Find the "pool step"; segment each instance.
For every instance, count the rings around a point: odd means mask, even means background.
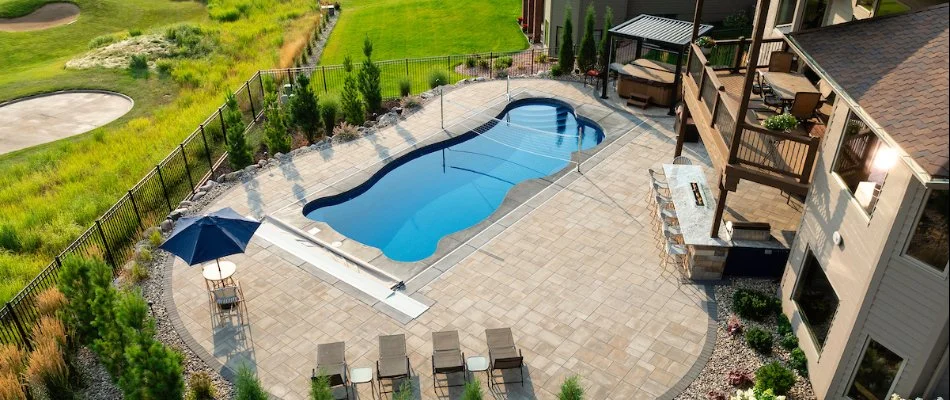
[[[628,106],[636,106],[644,109],[648,108],[650,97],[637,94],[631,94],[630,98],[626,101]]]

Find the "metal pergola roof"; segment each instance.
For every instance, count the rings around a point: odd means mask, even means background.
[[[622,37],[650,42],[666,47],[680,49],[691,42],[693,29],[693,22],[642,14],[636,17],[610,29],[611,34]],[[713,29],[711,25],[699,24],[698,34],[702,35]]]

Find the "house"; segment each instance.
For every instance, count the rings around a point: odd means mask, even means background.
[[[556,52],[561,39],[561,32],[565,18],[565,9],[570,6],[574,23],[574,43],[578,44],[583,34],[583,26],[586,8],[593,3],[597,17],[595,36],[599,41],[603,25],[603,16],[607,7],[611,7],[614,17],[612,23],[616,24],[642,14],[686,20],[692,20],[695,4],[692,0],[643,1],[627,0],[522,0],[522,19],[527,28],[526,34],[532,42],[542,44]],[[741,11],[750,12],[756,2],[752,0],[729,0],[727,1],[711,2],[703,8],[704,21],[717,22]]]
[[[895,393],[905,397],[948,398],[948,319],[950,303],[948,230],[950,161],[950,87],[948,6],[898,0],[760,0],[757,6],[752,41],[721,41],[707,57],[694,45],[683,77],[685,112],[680,116],[677,156],[681,150],[687,118],[692,118],[720,176],[717,217],[712,232],[716,232],[730,194],[762,186],[780,190],[802,215],[794,236],[779,290],[784,313],[789,317],[808,361],[809,377],[819,399],[887,399]],[[821,101],[796,129],[776,131],[763,128],[762,113],[769,113],[761,100],[779,95],[764,76],[784,68],[791,70],[781,73],[812,84]],[[787,107],[793,110],[800,100],[797,91]]]

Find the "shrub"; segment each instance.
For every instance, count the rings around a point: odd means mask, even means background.
[[[799,123],[796,117],[788,113],[784,113],[782,114],[769,117],[762,121],[762,125],[769,130],[782,131],[788,131],[797,127]]]
[[[67,301],[66,297],[60,290],[55,287],[51,287],[37,295],[35,302],[36,302],[36,307],[40,315],[47,316],[53,316],[66,305]]]
[[[468,68],[473,68],[477,65],[478,61],[479,60],[475,57],[468,57],[465,61],[465,66]]]
[[[338,126],[334,128],[333,132],[333,136],[340,142],[348,142],[356,139],[359,137],[359,133],[356,127],[346,122],[343,122]]]
[[[551,66],[551,75],[555,77],[562,76],[563,72],[560,65],[556,64]]]
[[[91,39],[87,46],[91,49],[93,49],[105,46],[115,42],[118,38],[114,35],[108,34],[110,35],[102,35]]]
[[[399,387],[392,395],[391,400],[409,400],[413,399],[413,394],[414,390],[413,388],[412,381],[407,379],[408,380],[403,380]]]
[[[149,244],[153,247],[151,248],[156,248],[160,246],[163,242],[164,240],[160,231],[158,230],[153,230],[149,236],[148,238]]]
[[[788,333],[780,339],[780,345],[783,349],[791,351],[797,347],[799,342],[797,338],[794,334]]]
[[[26,379],[30,387],[30,391],[34,398],[67,399],[73,398],[69,385],[68,369],[60,345],[51,340],[35,341],[33,351],[29,354],[29,359],[25,374]],[[41,392],[44,396],[38,396]]]
[[[174,63],[170,60],[165,59],[161,59],[156,61],[156,69],[160,76],[164,77],[171,76],[174,67]]]
[[[339,110],[339,103],[335,98],[324,96],[321,100],[320,105],[321,121],[323,124],[324,133],[329,136],[333,133],[334,127],[338,118]]]
[[[228,7],[223,9],[213,8],[209,8],[209,16],[214,20],[222,22],[230,22],[237,21],[242,15],[239,9],[235,7]]]
[[[564,21],[560,48],[558,54],[558,62],[559,70],[564,73],[571,73],[574,68],[575,55],[574,55],[572,10],[570,6],[568,5],[565,10],[565,21]]]
[[[755,388],[757,392],[763,392],[770,389],[776,394],[781,395],[787,394],[795,382],[796,378],[792,372],[777,362],[771,362],[759,368],[755,374],[756,381]]]
[[[149,275],[148,269],[139,261],[132,262],[128,277],[132,283],[139,283],[148,279]]]
[[[594,68],[597,62],[597,51],[595,42],[593,37],[594,31],[594,26],[596,22],[594,6],[591,3],[586,10],[584,32],[580,45],[579,52],[577,59],[577,63],[583,73]]]
[[[129,29],[128,33],[130,37],[136,37],[141,35],[142,33],[141,29]]]
[[[442,85],[449,84],[449,72],[442,70],[435,70],[430,73],[428,80],[430,89],[434,89]]]
[[[501,79],[507,78],[509,75],[508,71],[503,69],[502,70],[498,70],[496,74],[495,75],[496,78]]]
[[[187,400],[214,400],[216,394],[216,390],[210,377],[204,372],[197,372],[192,374],[188,382],[189,391],[186,397]]]
[[[59,348],[64,348],[66,343],[66,330],[61,320],[54,317],[44,316],[37,321],[32,330],[32,335],[34,342],[51,341],[61,347]]]
[[[109,307],[97,322],[99,329],[99,338],[94,341],[92,347],[100,357],[101,362],[113,376],[119,376],[128,365],[126,354],[127,348],[133,345],[144,343],[151,339],[154,332],[154,325],[148,316],[148,306],[144,299],[136,293],[131,291],[117,292],[113,290]]]
[[[512,57],[508,56],[499,57],[494,60],[494,69],[505,69],[509,68],[513,65],[513,61]]]
[[[578,376],[570,376],[562,384],[559,392],[557,396],[558,400],[580,400],[584,398],[584,389],[580,385]]]
[[[147,54],[134,54],[130,56],[129,65],[128,69],[134,72],[138,72],[147,71],[148,67],[148,58]]]
[[[401,97],[405,97],[410,95],[411,93],[411,80],[407,78],[402,78],[399,83],[400,95]]]
[[[482,69],[489,69],[491,65],[490,64],[489,60],[485,59],[479,59],[478,62],[478,67]]]
[[[734,370],[730,371],[727,377],[727,383],[734,387],[740,387],[750,385],[754,382],[751,377],[746,371]]]
[[[227,93],[226,98],[226,105],[224,115],[225,124],[226,128],[228,160],[232,169],[239,170],[249,165],[253,162],[253,157],[251,149],[246,140],[244,133],[246,127],[236,99],[233,93]]]
[[[209,34],[197,26],[189,24],[177,24],[166,29],[164,35],[166,39],[174,43],[177,48],[177,54],[181,56],[198,57],[208,54],[214,49],[215,45],[214,39]]]
[[[112,271],[108,264],[100,260],[87,259],[74,256],[67,256],[63,261],[58,278],[58,287],[68,300],[65,310],[66,321],[71,331],[78,335],[80,339],[92,340],[98,337],[98,332],[94,324],[97,314],[111,307],[111,304],[102,304],[99,297],[111,290]]]
[[[804,377],[807,376],[808,365],[807,358],[801,348],[796,348],[791,350],[789,360],[789,366],[796,371],[799,375]]]
[[[768,332],[756,327],[748,329],[745,333],[745,339],[750,348],[761,354],[770,354],[771,352],[773,341],[772,335]]]
[[[268,400],[268,396],[261,385],[259,381],[252,371],[246,365],[242,365],[238,370],[234,388],[235,392],[234,397],[235,400]]]
[[[476,379],[472,379],[474,380],[469,381],[464,384],[461,400],[482,400],[484,396],[483,393],[480,382]]]
[[[548,55],[545,53],[540,53],[542,54],[537,54],[535,58],[535,62],[540,63],[546,63],[548,59]]]
[[[364,39],[363,50],[364,58],[363,65],[358,74],[360,92],[364,101],[366,110],[371,113],[375,113],[381,110],[382,103],[381,84],[380,80],[381,70],[372,60],[373,45],[368,36]]]
[[[740,317],[761,321],[779,310],[780,306],[777,299],[773,297],[760,292],[746,289],[737,289],[733,295],[733,309]]]
[[[27,398],[22,386],[19,381],[17,375],[12,373],[6,373],[0,372],[0,399],[7,400],[19,400]]]
[[[354,125],[362,125],[365,121],[365,113],[363,107],[363,103],[360,98],[360,94],[358,88],[358,81],[353,72],[352,62],[349,56],[346,56],[343,62],[345,74],[343,88],[341,94],[341,102],[343,115],[343,119],[347,122]]]
[[[334,400],[334,397],[328,375],[320,374],[311,380],[310,396],[311,400]]]
[[[788,318],[784,313],[779,313],[777,316],[777,332],[780,336],[784,336],[792,333],[792,327]]]
[[[182,362],[183,358],[179,353],[163,345],[150,337],[139,343],[135,343],[125,349],[125,357],[129,363],[117,383],[127,399],[181,399],[184,393],[184,387]]]
[[[695,42],[699,47],[704,48],[711,48],[715,46],[716,42],[712,37],[708,36],[702,36],[698,38],[697,38]]]
[[[16,345],[12,344],[2,344],[0,347],[0,374],[4,374],[11,373],[18,376],[22,373],[25,366],[26,353]]]
[[[733,337],[742,334],[743,328],[742,324],[739,318],[735,315],[730,315],[727,324],[726,331]]]
[[[403,99],[401,103],[402,107],[405,109],[416,109],[421,107],[421,102],[419,98],[417,97],[408,97],[404,99]]]
[[[289,152],[292,146],[291,141],[291,137],[288,133],[285,114],[275,101],[268,101],[268,107],[265,112],[266,120],[264,127],[264,141],[271,154],[284,153]],[[275,94],[269,94],[268,97],[273,98]]]

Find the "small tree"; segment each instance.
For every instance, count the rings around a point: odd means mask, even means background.
[[[125,368],[127,360],[125,356],[126,348],[131,345],[144,343],[154,335],[154,322],[148,317],[148,306],[140,294],[133,292],[127,291],[123,292],[116,292],[111,296],[112,309],[97,316],[97,325],[101,336],[93,344],[93,348],[99,356],[105,366],[113,376],[119,376]]]
[[[311,400],[334,400],[334,397],[332,389],[330,385],[329,377],[323,374],[321,374],[311,380],[310,396]]]
[[[358,89],[358,82],[356,77],[353,72],[352,60],[347,55],[343,62],[345,74],[343,87],[341,95],[341,99],[343,115],[345,121],[353,125],[362,125],[365,120],[365,115],[362,103]]]
[[[245,138],[244,131],[246,128],[236,99],[233,93],[228,93],[226,99],[226,110],[224,114],[227,141],[228,161],[232,168],[236,170],[242,169],[253,162],[253,156],[252,151]]]
[[[473,380],[466,382],[464,386],[461,398],[463,400],[483,400],[483,392],[480,383],[477,379],[473,379]]]
[[[597,49],[594,37],[594,26],[596,22],[595,10],[592,3],[586,9],[584,32],[581,42],[579,54],[577,58],[577,62],[583,73],[594,68],[597,62]]]
[[[294,127],[301,130],[310,144],[314,143],[319,133],[320,125],[320,117],[318,99],[310,85],[310,79],[305,75],[300,75],[297,80],[294,88],[290,103],[290,119]]]
[[[600,50],[599,61],[601,68],[606,68],[610,61],[610,42],[608,33],[612,26],[612,22],[613,16],[611,7],[607,6],[605,9],[604,20],[604,25],[603,32],[599,46]]]
[[[380,69],[371,59],[373,49],[373,45],[368,36],[364,40],[363,52],[365,56],[362,69],[359,72],[359,81],[360,91],[364,100],[367,111],[375,113],[382,109],[382,99],[380,77],[381,73]]]
[[[324,135],[331,136],[339,114],[339,103],[335,98],[324,96],[321,102],[320,108],[321,114],[321,118],[324,128]]]
[[[558,65],[562,73],[566,73],[570,74],[574,68],[575,55],[574,55],[572,11],[571,7],[568,5],[565,10],[565,14],[564,29],[562,34],[561,43],[558,55]]]
[[[578,376],[571,376],[566,379],[561,386],[561,390],[557,396],[558,400],[582,400],[584,397],[584,389],[580,385]]]
[[[285,113],[277,103],[275,94],[268,94],[265,99],[265,105],[266,109],[265,113],[266,119],[264,138],[265,143],[268,149],[272,154],[281,153],[287,153],[291,148],[291,137],[288,132]]]
[[[234,397],[235,400],[268,400],[268,396],[262,387],[261,384],[250,368],[245,365],[241,365],[237,372],[237,376],[234,387],[235,392]]]
[[[150,336],[126,348],[125,355],[128,365],[118,382],[126,399],[135,400],[168,399],[181,399],[185,391],[182,363],[183,357],[176,351],[168,348]]]
[[[93,323],[98,313],[102,312],[101,302],[97,302],[97,298],[111,289],[112,273],[111,268],[105,262],[95,259],[88,259],[75,256],[68,256],[63,259],[58,279],[58,287],[69,301],[66,305],[64,314],[71,331],[76,333],[81,341],[88,342],[98,338],[98,331]],[[111,304],[109,304],[106,309],[111,309]]]

